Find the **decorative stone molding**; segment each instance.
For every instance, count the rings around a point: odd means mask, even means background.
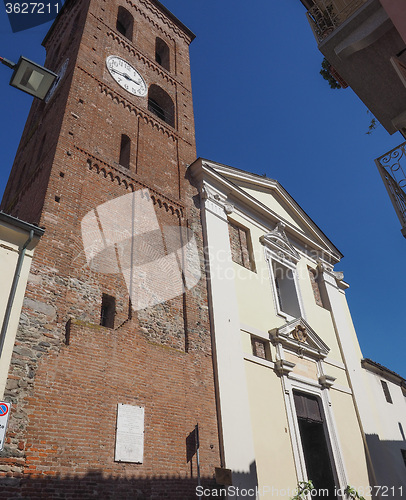
[[[206,210],[210,211],[223,220],[227,223],[227,218],[224,210],[224,206],[221,200],[221,196],[216,192],[215,192],[211,186],[206,184],[207,183],[202,183],[201,187],[199,188],[200,198],[205,205]]]
[[[281,327],[270,330],[269,332],[271,340],[274,344],[280,344],[284,348],[301,356],[306,355],[311,358],[318,360],[326,358],[330,350],[329,348],[314,331],[303,318],[298,318],[286,324]]]
[[[333,272],[333,267],[320,259],[318,259],[317,262],[317,269],[321,274],[324,272]]]
[[[282,222],[278,222],[275,228],[270,232],[260,237],[260,242],[275,253],[282,259],[287,260],[291,262],[296,263],[300,260],[300,256],[296,250],[291,244],[285,233],[285,224]]]
[[[275,370],[278,375],[283,376],[289,376],[289,375],[295,367],[295,363],[282,359],[280,359],[275,362]]]
[[[206,200],[210,200],[216,202],[217,204],[221,204],[223,208],[225,204],[227,199],[226,195],[225,195],[216,189],[210,184],[206,182],[203,181],[200,188],[200,193],[201,199]]]
[[[319,384],[328,389],[331,388],[334,383],[336,379],[336,378],[329,375],[323,375],[319,377]]]
[[[307,338],[307,334],[306,329],[304,326],[299,324],[294,329],[292,334],[294,338],[300,342],[306,342]]]
[[[319,272],[322,276],[325,282],[333,286],[342,290],[347,288],[350,286],[344,282],[344,273],[340,271],[334,271],[332,266],[329,266],[323,262],[322,263],[319,259],[318,263],[317,268]]]
[[[229,203],[225,203],[224,208],[225,213],[228,215],[234,212],[235,208],[233,204]]]
[[[333,274],[336,280],[339,281],[343,281],[344,277],[344,273],[340,271],[333,271]]]

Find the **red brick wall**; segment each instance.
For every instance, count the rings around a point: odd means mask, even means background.
[[[317,305],[323,307],[323,302],[321,296],[320,288],[318,278],[318,274],[317,270],[312,269],[308,267],[310,279],[314,296]]]

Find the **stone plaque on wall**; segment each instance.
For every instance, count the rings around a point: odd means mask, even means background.
[[[115,461],[139,463],[143,463],[144,437],[144,407],[122,404],[118,404],[117,409],[116,441],[115,452]]]

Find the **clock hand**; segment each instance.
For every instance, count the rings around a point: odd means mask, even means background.
[[[129,74],[123,73],[113,68],[111,68],[111,72],[112,71],[122,76],[128,80],[133,82],[138,85],[141,85],[141,83],[135,80],[128,75]]]
[[[113,68],[109,68],[112,69],[110,70],[120,75],[121,76],[125,77],[127,79],[131,80],[131,78],[125,73],[123,73]]]

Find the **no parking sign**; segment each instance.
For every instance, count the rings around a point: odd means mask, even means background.
[[[6,402],[0,402],[0,450],[2,450],[4,445],[6,431],[10,412],[11,404]]]

